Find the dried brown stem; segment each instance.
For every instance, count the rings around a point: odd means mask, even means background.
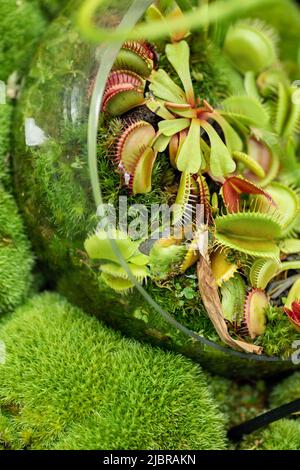
[[[219,336],[224,343],[237,350],[241,351],[245,351],[249,353],[262,354],[262,348],[252,344],[247,343],[243,341],[236,340],[231,337],[228,331],[227,325],[223,314],[222,307],[216,283],[211,270],[210,261],[207,261],[201,254],[197,267],[199,289],[203,303],[210,318]]]

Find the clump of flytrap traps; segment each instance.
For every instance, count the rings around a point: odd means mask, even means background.
[[[222,50],[232,68],[236,93],[227,94],[218,104],[212,104],[207,96],[201,92],[201,69],[197,65],[197,44],[199,49],[204,36],[186,31],[171,35],[165,43],[151,44],[144,40],[124,42],[107,81],[102,105],[103,117],[101,132],[105,139],[111,170],[120,182],[120,195],[125,188],[132,202],[140,202],[144,194],[151,202],[151,195],[176,204],[173,216],[171,235],[146,244],[146,240],[134,240],[117,229],[113,237],[134,278],[152,293],[162,291],[162,300],[171,295],[170,283],[176,280],[197,278],[197,302],[202,305],[221,341],[234,349],[247,352],[286,355],[290,352],[291,344],[300,331],[300,234],[299,195],[300,176],[296,153],[300,127],[300,99],[279,59],[279,46],[275,31],[259,20],[244,20],[231,25],[224,35]],[[104,233],[96,232],[85,241],[85,248],[104,282],[115,291],[125,294],[134,286],[126,270],[121,265]],[[148,20],[183,14],[175,3],[167,12],[152,4],[146,15]],[[162,188],[153,187],[153,175],[163,160]],[[188,219],[193,237],[188,243],[182,227]],[[196,204],[202,207],[201,224],[196,217]],[[104,157],[99,150],[99,165]]]

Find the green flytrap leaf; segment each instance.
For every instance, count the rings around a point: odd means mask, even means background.
[[[153,68],[152,60],[151,62],[144,56],[138,54],[138,52],[129,48],[122,48],[118,54],[114,66],[116,68],[122,69],[124,64],[126,64],[126,68],[138,74],[142,77],[148,78]]]
[[[183,218],[188,204],[190,199],[191,193],[191,174],[188,172],[183,172],[181,175],[180,182],[178,190],[173,211],[173,224],[175,225],[181,222]]]
[[[280,244],[279,244],[281,252],[286,255],[295,254],[300,254],[300,240],[291,238],[290,240],[289,238],[281,241],[280,240]]]
[[[253,174],[259,178],[262,179],[266,176],[265,171],[259,163],[251,157],[243,152],[234,151],[232,155],[234,160],[243,164],[245,168],[246,168]]]
[[[213,176],[217,177],[223,177],[235,171],[236,165],[227,147],[212,126],[207,122],[201,120],[201,126],[206,132],[209,138],[211,150],[210,155],[210,170]]]
[[[125,293],[135,285],[128,275],[126,269],[122,266],[113,246],[111,239],[116,245],[120,255],[127,264],[128,268],[135,279],[139,282],[143,282],[148,275],[147,265],[150,258],[139,251],[140,241],[134,241],[123,231],[113,229],[108,232],[100,230],[86,240],[84,246],[89,258],[92,259],[104,261],[100,266],[101,274],[100,278],[111,288],[120,293]]]
[[[148,147],[143,153],[139,159],[135,169],[135,172],[133,178],[132,188],[133,194],[143,194],[151,192],[152,182],[152,174],[153,168],[157,155],[157,154],[152,148]]]
[[[299,127],[300,117],[300,99],[299,97],[296,99],[292,99],[291,108],[289,112],[288,119],[283,131],[283,135],[286,139],[287,138],[291,135],[293,135],[297,131]]]
[[[106,108],[108,113],[112,116],[118,116],[134,108],[143,104],[144,100],[144,96],[142,92],[135,90],[130,90],[126,91],[121,91],[110,100],[107,104]]]
[[[181,118],[182,119],[170,120],[165,120],[160,122],[159,125],[159,129],[161,133],[168,137],[170,137],[175,134],[189,127],[191,123],[189,119]]]
[[[245,307],[245,320],[248,330],[250,337],[253,339],[264,334],[266,329],[266,309],[268,308],[269,304],[267,296],[262,290],[258,289],[253,289],[248,295],[246,300]]]
[[[100,269],[102,273],[106,274],[112,278],[122,279],[129,280],[128,275],[124,268],[118,265],[110,263],[106,263],[108,264],[103,264]],[[142,282],[147,276],[147,271],[146,267],[142,265],[138,265],[131,263],[130,262],[128,266],[132,274],[137,280],[137,281]],[[147,257],[147,261],[148,263],[148,259]]]
[[[260,97],[256,81],[255,73],[252,70],[245,73],[244,86],[246,93],[246,95],[255,99],[256,100],[260,101]]]
[[[169,61],[174,68],[178,75],[183,85],[185,91],[187,102],[192,105],[196,104],[195,103],[195,99],[193,86],[190,73],[190,49],[186,41],[181,41],[176,44],[168,44],[166,47],[166,54]]]
[[[252,160],[256,161],[259,166],[256,171],[250,167],[250,171],[244,171],[244,175],[249,179],[253,180],[262,187],[265,188],[269,184],[277,177],[280,167],[279,150],[277,145],[272,145],[271,138],[268,146],[268,137],[263,132],[263,140],[259,141],[255,138],[252,137],[248,139],[247,151],[247,155],[249,155]],[[266,175],[262,179],[259,175],[260,170],[259,168],[260,166]],[[248,166],[243,156],[239,154],[238,158],[244,160],[245,166]],[[250,162],[248,160],[248,165]],[[233,157],[236,159],[236,156]]]
[[[162,134],[160,136],[159,134],[156,140],[155,140],[153,145],[153,149],[158,152],[164,152],[167,148],[169,145],[171,137],[166,136]]]
[[[119,251],[121,256],[127,261],[135,254],[137,253],[140,242],[138,241],[132,241],[128,235],[124,232],[113,229],[109,232],[102,230],[97,231],[96,233],[92,235],[86,240],[84,245],[90,259],[99,260],[104,260],[113,261],[119,264],[119,260],[112,246],[111,240],[114,240],[117,245]]]
[[[151,92],[157,97],[169,102],[181,104],[186,104],[186,97],[184,91],[177,85],[175,83],[165,71],[161,69],[157,71],[153,71],[150,78],[150,88]]]
[[[186,254],[187,248],[183,245],[177,244],[171,240],[161,239],[154,244],[150,252],[149,258],[149,265],[151,274],[155,279],[159,279],[161,280],[166,279],[179,272],[182,263]]]
[[[280,219],[282,226],[282,236],[286,237],[293,232],[293,227],[296,222],[299,211],[300,206],[299,195],[291,188],[278,182],[274,182],[265,188],[267,193],[271,196],[274,201],[276,205],[277,210],[280,215]],[[265,201],[261,201],[261,211],[264,207],[267,212],[268,210]]]
[[[163,101],[158,99],[154,99],[152,95],[151,98],[147,99],[145,103],[145,104],[149,110],[150,110],[158,116],[166,120],[175,119],[175,117],[165,108],[164,103]]]
[[[195,108],[193,108],[188,104],[181,105],[173,103],[166,103],[166,108],[167,106],[168,110],[175,114],[177,116],[190,119],[197,118],[197,112]]]
[[[243,144],[242,140],[238,134],[228,122],[219,114],[215,112],[215,113],[212,114],[212,119],[216,121],[220,126],[221,127],[224,134],[226,145],[227,146],[229,151],[241,151],[243,148]]]
[[[115,291],[120,293],[124,293],[133,288],[135,286],[134,285],[131,280],[118,277],[112,276],[106,273],[101,273],[100,277],[105,284],[109,287]]]
[[[178,170],[182,172],[186,172],[194,174],[198,172],[201,166],[202,158],[202,153],[200,143],[200,121],[197,119],[193,119],[190,126],[188,135],[183,144],[177,159],[176,163]]]
[[[287,117],[289,109],[289,96],[286,88],[282,83],[278,83],[278,96],[276,109],[275,116],[275,131],[280,135],[282,135],[284,129],[284,125],[287,119]]]

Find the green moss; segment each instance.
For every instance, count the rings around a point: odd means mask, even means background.
[[[166,282],[162,286],[153,282],[146,286],[146,289],[153,299],[179,322],[204,337],[213,341],[219,341],[218,336],[204,308],[200,298],[197,286],[197,280],[195,275],[190,274],[189,276],[181,276],[171,279]]]
[[[69,162],[64,162],[61,145],[51,140],[48,144],[46,149],[36,151],[35,166],[35,171],[39,174],[40,182],[40,191],[41,195],[45,200],[49,209],[50,219],[53,224],[57,227],[57,232],[70,240],[75,239],[80,234],[85,233],[92,229],[93,225],[88,226],[87,216],[91,211],[91,204],[88,204],[83,187],[79,184],[80,180],[76,182],[76,175],[72,167]],[[67,186],[68,191],[64,191]]]
[[[29,246],[17,208],[12,197],[6,193],[0,187],[0,315],[13,309],[19,305],[25,298],[28,293],[31,283],[31,276],[30,274],[33,262]]]
[[[84,94],[86,90],[85,78],[89,73],[83,73],[78,64],[91,64],[90,52],[81,43],[78,33],[70,29],[70,21],[65,16],[56,21],[45,35],[46,42],[39,47],[36,61],[27,79],[28,88],[24,90],[16,116],[14,127],[14,144],[16,187],[25,189],[17,193],[20,205],[26,215],[29,231],[39,257],[43,260],[47,258],[54,269],[62,269],[68,265],[75,249],[83,249],[83,239],[95,223],[95,209],[89,189],[86,149],[86,124],[82,122],[82,116],[86,117],[86,104],[75,92],[79,89]],[[27,116],[32,116],[37,124],[44,132],[48,139],[42,146],[24,147],[24,126]],[[79,118],[74,121],[70,114],[74,96],[77,100]],[[69,59],[74,50],[78,51],[73,61]],[[67,116],[62,125],[61,119],[63,115]],[[65,89],[61,90],[64,82]]]
[[[300,373],[296,372],[288,377],[288,378],[279,383],[273,390],[270,396],[270,406],[275,407],[280,406],[287,403],[299,398],[300,394]]]
[[[6,81],[10,74],[17,70],[20,73],[24,72],[32,57],[32,51],[44,29],[46,24],[45,20],[42,14],[35,4],[24,0],[17,2],[14,0],[1,0],[0,10],[0,80]]]
[[[19,440],[18,435],[9,416],[4,412],[0,410],[0,450],[15,450],[19,449]]]
[[[298,398],[300,395],[300,373],[296,372],[277,384],[260,381],[253,383],[243,383],[235,382],[215,376],[209,376],[208,382],[212,393],[220,409],[225,415],[227,419],[227,428],[233,426],[255,417],[270,409],[280,406]],[[244,438],[242,442],[234,443],[234,447],[239,449],[256,450],[300,450],[300,424],[299,420],[283,419]]]
[[[208,380],[209,386],[214,397],[221,411],[225,414],[227,421],[227,428],[240,424],[257,416],[272,408],[288,402],[299,397],[300,389],[300,374],[296,373],[276,386],[269,398],[270,385],[260,380],[256,384],[235,382],[215,376],[210,376]],[[300,424],[299,420],[295,420],[283,419],[268,426],[246,437],[240,442],[231,443],[230,448],[242,450],[300,450]]]
[[[33,3],[38,3],[43,12],[44,11],[48,17],[48,14],[50,18],[53,18],[59,14],[64,7],[68,4],[70,0],[28,0]]]
[[[300,450],[300,423],[298,420],[294,421],[292,420],[284,419],[270,425],[269,427],[260,432],[256,433],[245,439],[241,446],[242,449],[251,450]]]
[[[19,310],[0,327],[0,337],[5,344],[7,353],[6,362],[0,366],[0,406],[9,418],[10,428],[18,434],[19,442],[13,435],[6,432],[7,445],[11,447],[21,445],[33,449],[109,449],[220,449],[225,447],[223,419],[216,407],[208,390],[205,378],[201,370],[183,357],[142,346],[137,343],[122,339],[120,335],[108,329],[55,294],[44,294],[33,299]]]
[[[12,113],[13,109],[11,105],[7,103],[8,104],[0,104],[0,182],[5,185],[6,188],[8,188],[10,181],[10,137],[11,129]]]
[[[155,163],[152,176],[152,188],[151,192],[146,194],[130,195],[128,191],[122,184],[121,174],[118,171],[117,166],[113,167],[113,163],[111,153],[111,146],[114,142],[116,134],[120,133],[122,128],[120,122],[115,121],[108,130],[105,126],[100,126],[98,133],[98,144],[97,148],[98,162],[98,170],[103,202],[111,204],[118,209],[119,196],[127,196],[127,203],[129,207],[132,204],[141,204],[150,209],[152,204],[162,204],[167,203],[168,198],[168,194],[165,189],[164,180],[167,174],[170,170],[169,158],[164,154],[159,154]]]
[[[222,101],[230,95],[239,92],[243,93],[243,88],[242,81],[238,73],[235,72],[227,61],[225,57],[213,43],[202,37],[198,34],[194,34],[191,46],[192,68],[192,75],[194,82],[194,87],[196,95],[206,100],[214,107],[218,107]]]
[[[267,406],[267,387],[265,382],[260,380],[255,383],[242,381],[234,381],[215,376],[209,376],[208,381],[210,389],[217,403],[219,408],[226,417],[228,428],[232,427],[257,416],[265,411]]]
[[[266,354],[272,356],[281,356],[288,359],[295,351],[292,346],[294,341],[300,340],[300,335],[290,323],[287,316],[281,308],[271,307],[267,311],[267,326],[265,334],[257,340],[257,343],[263,347]]]

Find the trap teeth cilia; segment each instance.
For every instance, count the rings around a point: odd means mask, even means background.
[[[279,47],[276,32],[260,21],[249,20],[236,23],[229,27],[220,51],[226,59],[226,68],[222,69],[224,60],[214,65],[222,79],[223,87],[222,93],[217,92],[219,86],[205,69],[199,81],[202,48],[207,48],[206,57],[209,61],[209,51],[219,47],[207,33],[201,35],[184,31],[156,44],[145,40],[124,42],[107,81],[102,103],[102,122],[99,134],[108,139],[100,145],[106,151],[99,154],[99,168],[103,158],[109,158],[114,179],[120,178],[118,194],[128,193],[130,201],[147,204],[167,201],[175,203],[169,234],[165,235],[163,226],[159,227],[160,238],[150,244],[146,235],[134,241],[127,235],[122,239],[116,231],[115,242],[131,273],[131,277],[108,246],[108,239],[96,232],[87,239],[85,247],[95,269],[100,269],[100,277],[110,288],[124,294],[134,287],[134,281],[144,283],[145,289],[155,293],[158,303],[168,296],[174,282],[183,292],[174,308],[174,315],[192,301],[202,303],[222,342],[237,350],[261,354],[268,337],[268,311],[273,308],[270,286],[290,285],[291,292],[286,303],[281,302],[282,315],[278,317],[278,329],[283,328],[282,318],[286,319],[284,335],[288,324],[293,334],[300,329],[299,311],[300,289],[289,281],[300,268],[300,177],[300,167],[297,156],[300,124],[300,100],[293,100],[293,87],[286,70],[279,59]],[[153,4],[147,12],[147,22],[163,17],[167,20],[166,13]],[[195,284],[189,298],[185,298],[188,282],[198,277],[199,291]],[[167,14],[183,14],[174,1],[174,9]],[[206,80],[215,94],[207,93]],[[231,81],[241,84],[233,91]],[[277,320],[272,317],[272,330]],[[148,250],[141,250],[148,242]]]

